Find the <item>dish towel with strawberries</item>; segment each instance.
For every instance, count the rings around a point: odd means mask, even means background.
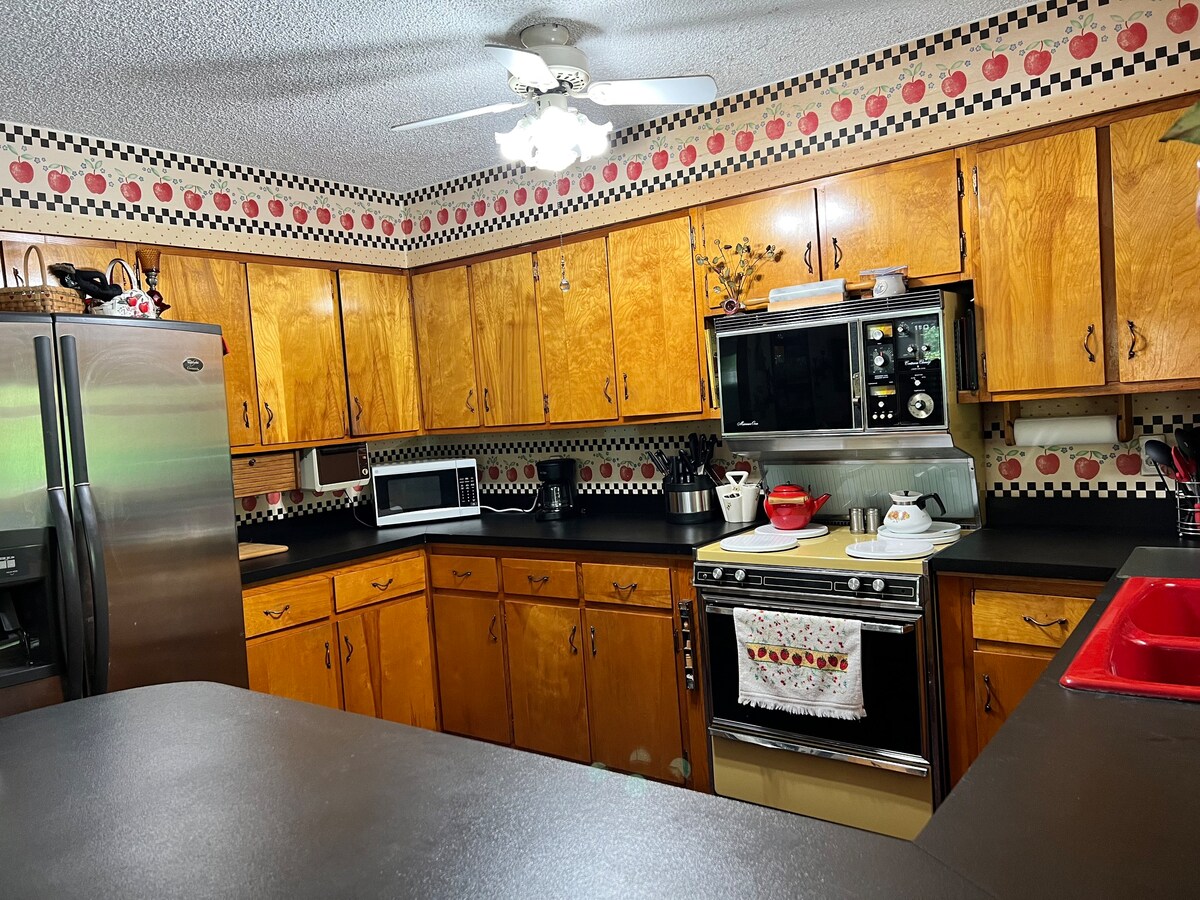
[[[861,626],[859,621],[791,613],[735,608],[734,618],[739,664],[739,703],[752,706],[805,715],[852,720],[864,717],[861,670]]]

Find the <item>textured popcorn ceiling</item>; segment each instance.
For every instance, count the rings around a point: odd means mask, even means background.
[[[723,97],[1011,8],[1011,0],[965,0],[952,4],[921,0],[806,0],[786,4],[769,0],[642,0],[636,3],[581,0],[555,7],[506,0],[437,2],[371,2],[367,0],[246,2],[227,0],[122,0],[118,2],[5,0],[4,35],[8,58],[0,71],[0,119],[44,125],[264,167],[388,189],[410,190],[501,163],[492,133],[510,128],[521,111],[478,118],[397,136],[388,125],[510,99],[503,70],[479,48],[490,39],[516,44],[519,28],[538,21],[561,21],[571,28],[597,79],[710,73]],[[607,113],[619,129],[670,112],[668,107],[599,107],[582,101],[579,108],[601,122]]]

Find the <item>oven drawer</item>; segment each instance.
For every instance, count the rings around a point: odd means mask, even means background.
[[[996,591],[976,590],[974,594],[972,615],[973,635],[976,639],[1033,646],[1060,648],[1090,607],[1091,601],[1085,598]]]

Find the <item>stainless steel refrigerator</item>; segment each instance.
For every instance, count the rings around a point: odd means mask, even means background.
[[[219,328],[198,324],[58,315],[0,314],[0,635],[9,649],[0,668],[0,711],[9,689],[49,696],[57,686],[65,699],[170,681],[207,680],[247,686],[247,674]]]

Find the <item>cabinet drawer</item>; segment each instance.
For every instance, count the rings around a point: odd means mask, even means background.
[[[277,631],[299,624],[316,620],[329,616],[331,611],[330,579],[326,576],[312,576],[265,587],[249,589],[243,593],[243,604],[246,638]]]
[[[235,497],[253,496],[273,491],[285,491],[298,489],[295,455],[290,452],[232,458],[232,472]]]
[[[499,589],[496,563],[496,559],[485,557],[449,555],[430,555],[430,574],[433,587],[445,590],[460,590],[494,593]]]
[[[584,601],[611,603],[647,607],[672,608],[670,570],[666,568],[637,566],[582,564]]]
[[[996,591],[977,590],[974,594],[974,606],[972,612],[973,634],[976,639],[1045,647],[1061,647],[1093,602],[1086,598]]]
[[[579,597],[575,563],[569,561],[545,560],[504,559],[502,565],[504,590],[506,594],[572,599]]]
[[[340,612],[383,600],[423,591],[425,587],[425,566],[421,555],[373,564],[337,574],[333,577],[335,608]]]

